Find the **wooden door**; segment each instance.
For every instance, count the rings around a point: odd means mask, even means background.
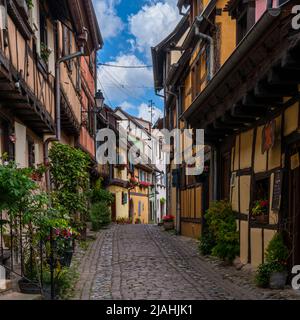
[[[229,152],[221,155],[221,159],[220,170],[221,170],[220,175],[221,179],[220,184],[220,198],[223,200],[230,200],[230,186],[231,166],[231,153]]]
[[[300,148],[295,146],[290,149],[288,166],[289,164],[289,197],[288,201],[289,205],[288,220],[287,219],[289,244],[291,251],[291,255],[290,262],[292,266],[296,265],[300,265],[300,171],[299,162],[300,152]]]

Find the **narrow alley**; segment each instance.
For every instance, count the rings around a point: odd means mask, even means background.
[[[213,263],[207,258],[201,257],[198,251],[197,244],[194,240],[164,232],[158,226],[142,225],[114,225],[99,233],[96,240],[90,247],[82,258],[79,270],[81,276],[76,288],[77,295],[74,299],[89,300],[216,300],[295,299],[299,298],[289,290],[283,291],[275,291],[258,289],[253,283],[246,278],[242,279],[240,275],[241,271],[237,271],[232,267],[224,267],[219,263]]]

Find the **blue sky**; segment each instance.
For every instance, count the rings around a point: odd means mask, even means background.
[[[131,66],[152,65],[150,50],[151,46],[155,46],[172,31],[180,19],[177,7],[177,0],[93,0],[100,27],[104,40],[104,47],[99,53],[99,61],[102,63]],[[149,100],[153,100],[156,107],[153,119],[155,120],[162,115],[163,103],[162,99],[158,97],[154,94],[153,83],[153,73],[151,68],[145,69],[124,69],[105,67],[99,67],[98,74],[98,87],[103,91],[106,98],[106,103],[114,108],[120,106],[133,115],[141,117],[150,121],[150,113],[148,109]]]

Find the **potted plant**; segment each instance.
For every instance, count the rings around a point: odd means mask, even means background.
[[[284,289],[286,284],[288,275],[287,268],[287,261],[289,257],[289,251],[287,247],[284,242],[283,234],[277,233],[270,242],[266,252],[266,262],[258,267],[258,271],[256,277],[256,282],[258,286],[264,287],[268,287],[268,286],[272,289]]]
[[[130,179],[130,183],[134,186],[136,186],[138,184],[138,180],[134,177],[131,177]]]
[[[174,227],[174,223],[175,217],[172,215],[168,215],[164,217],[163,218],[163,224],[165,231],[173,230],[175,226]]]
[[[48,63],[50,55],[51,55],[52,51],[53,50],[49,49],[45,43],[41,43],[41,57],[45,63]]]
[[[268,219],[269,201],[267,200],[260,200],[255,202],[252,211],[252,217],[259,223],[265,224],[268,223]]]
[[[141,219],[140,218],[136,218],[135,220],[135,224],[141,224]]]

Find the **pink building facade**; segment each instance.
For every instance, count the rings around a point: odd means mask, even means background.
[[[258,21],[266,10],[268,5],[268,2],[271,0],[256,0],[256,22]],[[277,0],[273,0],[272,7],[273,5],[273,8],[278,6],[279,1]]]

